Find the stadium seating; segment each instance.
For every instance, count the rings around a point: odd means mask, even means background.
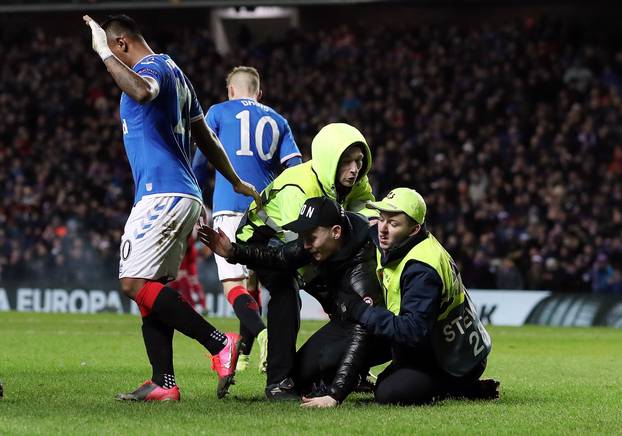
[[[594,44],[586,36],[569,44],[567,25],[543,21],[468,28],[422,27],[416,29],[339,27],[331,30],[292,30],[286,39],[239,48],[223,58],[216,52],[206,29],[192,29],[175,40],[152,29],[154,50],[169,53],[192,79],[204,108],[225,98],[224,78],[231,65],[255,65],[263,75],[264,99],[288,118],[302,151],[309,157],[311,138],[324,123],[341,120],[360,126],[372,148],[375,158],[371,180],[378,197],[397,186],[413,186],[425,196],[429,209],[428,226],[458,261],[466,286],[481,288],[545,289],[564,291],[622,292],[622,52],[604,42]],[[0,81],[0,281],[40,280],[59,285],[113,280],[116,276],[118,246],[133,194],[131,174],[124,155],[118,112],[119,91],[85,41],[35,29],[29,36],[2,43],[3,61]]]

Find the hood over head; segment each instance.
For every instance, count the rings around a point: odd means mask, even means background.
[[[323,127],[313,139],[311,148],[312,158],[312,167],[316,174],[326,194],[335,199],[337,194],[336,185],[336,178],[339,161],[341,156],[348,147],[353,144],[359,145],[362,149],[365,156],[363,167],[360,171],[356,183],[358,183],[369,173],[372,163],[370,148],[362,134],[357,128],[345,123],[332,123]]]

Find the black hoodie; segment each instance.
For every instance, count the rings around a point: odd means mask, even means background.
[[[344,245],[334,256],[323,262],[315,263],[318,275],[309,283],[305,284],[304,289],[320,301],[324,310],[332,318],[339,315],[336,304],[338,292],[353,292],[361,296],[369,304],[384,306],[382,289],[376,275],[376,248],[369,235],[369,226],[368,219],[355,213],[346,212],[347,222],[344,226]],[[233,244],[234,255],[227,260],[232,263],[239,263],[247,265],[254,270],[259,266],[263,269],[294,270],[314,262],[312,256],[304,249],[302,241],[300,239],[276,247],[248,244]],[[350,340],[340,366],[329,390],[329,394],[340,403],[353,390],[366,362],[369,349],[368,334],[361,325],[352,322],[352,329],[350,333]]]

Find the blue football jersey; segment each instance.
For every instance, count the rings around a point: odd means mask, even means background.
[[[123,92],[121,96],[120,110],[125,148],[132,171],[135,185],[135,205],[143,196],[161,194],[183,194],[202,199],[201,192],[191,167],[192,155],[190,136],[190,123],[204,116],[191,83],[168,55],[162,54],[147,55],[132,68],[141,76],[154,78],[159,83],[159,93],[156,98],[149,102],[140,104]]]
[[[260,193],[281,171],[285,162],[293,158],[299,161],[301,155],[286,119],[271,108],[252,99],[236,99],[217,104],[209,108],[205,121],[220,139],[233,166],[240,178],[254,185]],[[244,212],[252,202],[252,198],[234,192],[232,185],[217,171],[213,197],[213,211],[214,215],[230,212]],[[193,168],[200,184],[203,188],[207,174],[207,165],[205,156],[197,149],[193,164]]]

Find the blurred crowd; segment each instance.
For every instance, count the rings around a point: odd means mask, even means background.
[[[537,289],[622,293],[622,48],[574,27],[549,21],[525,21],[512,24],[466,28],[441,26],[412,29],[345,26],[328,30],[291,30],[284,39],[240,45],[224,57],[217,53],[207,29],[187,29],[181,34],[142,25],[153,50],[170,54],[193,82],[204,109],[226,98],[224,79],[231,66],[245,64],[257,67],[263,77],[264,102],[287,116],[302,152],[309,158],[311,140],[322,124],[344,120],[362,129],[375,155],[371,180],[377,197],[397,186],[415,187],[428,203],[428,228],[441,240],[459,264],[465,284],[470,288]],[[119,92],[86,38],[69,38],[36,30],[3,36],[0,47],[4,60],[0,75],[0,280],[85,284],[116,278],[119,240],[134,197],[131,173],[125,157],[118,114]]]

